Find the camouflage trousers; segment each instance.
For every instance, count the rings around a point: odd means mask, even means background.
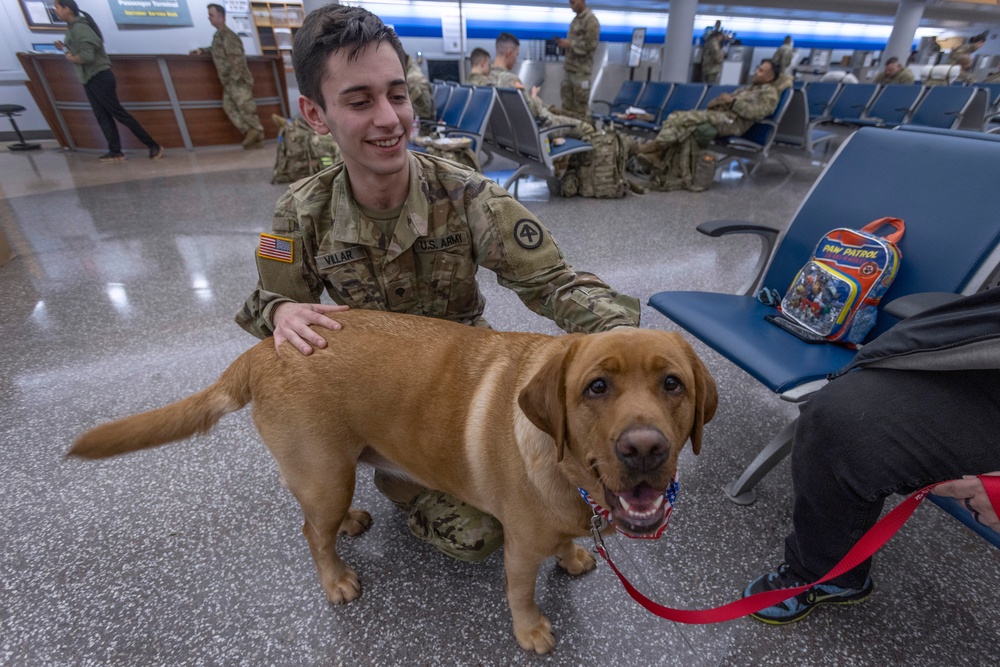
[[[715,128],[717,136],[728,136],[734,134],[741,134],[746,128],[736,122],[737,117],[732,112],[717,110],[690,110],[671,113],[664,122],[653,143],[657,144],[661,150],[690,138],[701,125],[709,125]]]
[[[717,68],[711,67],[711,68],[702,68],[702,78],[705,83],[715,84],[719,82],[721,71],[721,67]]]
[[[468,562],[477,562],[483,560],[501,546],[504,540],[502,524],[494,517],[441,491],[427,490],[417,496],[408,510],[407,523],[413,534],[451,557]]]
[[[562,109],[566,115],[582,119],[590,118],[589,101],[589,76],[579,75],[566,75],[561,83],[560,90]]]
[[[235,127],[245,136],[250,130],[255,129],[263,135],[263,127],[257,114],[257,107],[253,97],[252,86],[237,84],[224,85],[223,108],[226,114]]]

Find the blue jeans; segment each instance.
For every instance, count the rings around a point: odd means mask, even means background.
[[[956,371],[912,371],[863,369],[834,380],[804,405],[798,422],[792,453],[792,472],[794,489],[793,532],[786,538],[785,559],[805,581],[813,581],[830,571],[879,517],[886,497],[894,493],[908,494],[929,484],[972,474],[1000,471],[1000,370]],[[831,582],[841,586],[861,589],[870,569],[870,560]]]

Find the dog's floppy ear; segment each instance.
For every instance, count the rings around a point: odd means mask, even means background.
[[[554,354],[531,379],[518,395],[518,404],[529,420],[539,429],[553,437],[557,450],[557,461],[562,461],[567,436],[565,371],[573,348],[569,347]]]
[[[703,428],[704,424],[708,422],[714,417],[718,402],[718,394],[715,381],[700,358],[695,353],[689,346],[688,352],[695,378],[695,420],[690,437],[693,451],[696,455],[700,453]]]

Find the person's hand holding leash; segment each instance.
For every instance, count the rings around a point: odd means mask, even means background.
[[[287,340],[304,355],[310,355],[314,349],[324,349],[326,342],[321,335],[310,329],[310,325],[318,325],[334,331],[341,329],[340,324],[324,314],[348,310],[349,306],[290,302],[282,302],[276,307],[272,318],[274,326],[274,341],[276,350]]]
[[[1000,520],[983,486],[982,481],[975,476],[966,475],[962,478],[940,484],[932,492],[937,495],[956,498],[964,501],[965,507],[971,511],[977,522],[1000,531]],[[986,473],[991,476],[1000,476],[1000,472]]]

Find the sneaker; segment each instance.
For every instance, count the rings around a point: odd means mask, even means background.
[[[836,604],[840,605],[861,603],[868,598],[874,587],[870,575],[861,589],[845,588],[828,584],[821,584],[786,600],[779,604],[751,614],[754,619],[770,624],[781,625],[801,620],[821,604]],[[744,598],[757,593],[800,586],[807,583],[798,577],[787,563],[782,563],[776,570],[760,576],[749,584],[743,592]]]
[[[152,160],[157,160],[163,157],[164,150],[162,146],[158,145],[149,149],[149,158]]]
[[[116,162],[125,161],[126,159],[125,154],[118,152],[110,152],[100,156],[99,161],[104,162]]]

